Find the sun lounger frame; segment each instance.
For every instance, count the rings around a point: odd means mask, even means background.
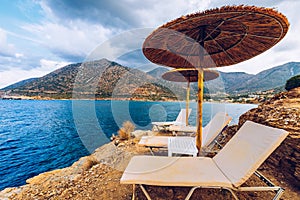
[[[220,149],[222,148],[222,145],[219,143],[223,141],[226,136],[223,133],[224,131],[228,126],[232,119],[233,118],[227,115],[229,114],[221,112],[220,112],[218,113],[217,113],[209,123],[207,126],[214,120],[215,120],[215,117],[222,116],[224,116],[224,123],[226,123],[226,124],[221,130],[217,130],[218,133],[213,140],[209,143],[204,145],[202,149],[201,148],[202,153],[206,154],[209,153],[217,153],[218,151],[219,150],[215,151],[211,150],[216,146]],[[166,142],[166,146],[162,145],[161,146],[156,144],[155,145],[153,144],[151,145],[143,144],[147,149],[148,147],[150,152],[153,156],[155,155],[153,150],[154,148],[161,149],[168,149],[168,145]],[[167,138],[168,136],[154,136],[155,137],[165,137]],[[169,136],[169,137],[173,137],[171,136]],[[179,135],[178,137],[180,137]],[[220,141],[219,139],[220,137]]]
[[[212,186],[208,187],[200,186],[195,186],[191,188],[185,199],[185,200],[189,200],[193,194],[196,189],[202,189],[200,188],[211,189],[218,189],[225,190],[229,191],[234,198],[235,200],[239,200],[239,199],[235,192],[244,192],[263,191],[272,191],[276,192],[275,196],[274,196],[273,200],[279,200],[282,195],[284,191],[283,187],[277,186],[258,171],[254,171],[256,172],[254,173],[260,180],[264,182],[267,186],[251,187],[237,187],[239,188],[232,187],[234,188],[222,187]],[[151,200],[151,198],[149,194],[146,189],[144,184],[133,184],[133,189],[132,200],[135,200],[136,194],[136,185],[138,185],[141,189],[145,196],[146,196],[147,200]]]
[[[158,129],[156,130],[160,132],[162,131],[166,132],[167,131],[169,126],[172,125],[176,124],[180,125],[184,125],[186,122],[186,109],[181,109],[175,121],[159,122],[152,122],[153,128],[154,128]],[[188,109],[188,117],[190,116],[192,109]]]
[[[135,199],[135,191],[136,185],[140,186],[147,199],[152,200],[145,187],[147,185],[177,187],[191,187],[185,199],[190,199],[196,189],[205,188],[217,188],[229,191],[234,198],[238,200],[237,192],[268,191],[273,191],[276,193],[272,200],[278,200],[282,195],[284,191],[283,187],[277,186],[264,176],[257,171],[259,167],[283,141],[288,136],[288,132],[282,129],[275,128],[266,126],[249,121],[246,121],[238,131],[222,149],[219,153],[212,158],[204,157],[190,158],[186,157],[178,158],[155,156],[157,157],[137,156],[132,158],[125,171],[121,179],[121,184],[133,184],[133,199]],[[242,186],[253,174],[254,174],[268,186]],[[208,170],[207,174],[202,175],[204,171],[198,171],[195,175],[191,170],[197,170],[197,167],[192,167],[200,164],[204,164],[202,170]],[[185,174],[181,174],[178,176],[174,176],[174,173],[186,173],[190,178],[183,182]],[[202,177],[197,180],[193,178],[197,173]],[[136,173],[145,173],[148,173],[141,176]],[[186,171],[187,162],[190,170]],[[169,169],[170,171],[172,176],[168,176]],[[214,183],[209,182],[209,180],[214,180]],[[237,166],[233,163],[239,163]],[[147,166],[147,163],[152,164]],[[239,152],[237,155],[235,152]],[[176,165],[174,164],[176,160]]]

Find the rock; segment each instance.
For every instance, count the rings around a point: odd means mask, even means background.
[[[116,146],[120,147],[124,147],[125,145],[125,143],[123,142],[120,143]]]
[[[247,120],[253,121],[259,123],[270,126],[287,130],[290,134],[288,136],[275,152],[267,159],[263,166],[266,169],[277,178],[279,182],[284,181],[291,187],[295,188],[296,190],[300,191],[299,184],[300,186],[300,175],[299,171],[300,167],[300,88],[296,88],[290,91],[277,94],[270,100],[247,112],[240,116],[239,123],[239,127]]]
[[[3,200],[8,200],[10,196],[14,195],[12,194],[17,194],[21,192],[22,188],[23,187],[18,187],[20,188],[7,188],[1,191],[0,192],[0,199]]]
[[[118,137],[114,134],[113,133],[110,139],[112,141],[116,139]]]
[[[56,169],[58,170],[55,170],[43,173],[31,178],[27,179],[26,182],[26,183],[30,184],[34,184],[42,182],[45,182],[49,180],[54,178],[56,174],[61,174],[59,173],[63,170],[60,169]]]
[[[77,161],[71,166],[72,170],[71,168],[72,173],[70,174],[78,174],[89,169],[93,166],[99,163],[99,162],[96,157],[95,157],[92,155],[88,156],[86,156],[81,158]]]
[[[119,139],[115,139],[114,142],[114,143],[117,147],[120,142],[120,140]]]
[[[149,135],[150,136],[155,134],[151,131],[150,130],[146,131],[142,130],[137,130],[133,132],[132,131],[132,135],[136,138],[139,139],[143,136],[148,136]]]
[[[111,167],[118,170],[123,171],[126,167],[130,159],[135,153],[125,150],[122,148],[117,147],[112,143],[110,143],[105,145],[95,150],[94,154],[93,154],[97,160],[101,163]],[[127,148],[128,145],[125,145],[125,141],[124,144]]]

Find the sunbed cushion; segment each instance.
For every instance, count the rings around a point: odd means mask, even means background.
[[[285,138],[289,134],[284,130],[266,126],[249,121],[246,121],[244,125],[240,128],[236,134],[225,146],[213,159],[217,165],[224,174],[232,183],[236,188],[246,181],[265,160],[280,144]]]
[[[134,156],[131,160],[122,176],[120,183],[125,184],[144,184],[148,185],[169,186],[211,186],[228,187],[232,187],[232,185],[219,169],[211,158],[203,157],[173,157],[151,156]]]
[[[186,109],[181,109],[181,110],[174,123],[176,125],[181,125],[185,124],[186,126]],[[191,109],[188,109],[188,116],[190,115],[191,111]]]
[[[172,122],[152,122],[153,125],[160,126],[169,126],[174,124],[173,120]]]
[[[153,125],[158,126],[166,126],[175,125],[173,124],[178,125],[186,125],[186,109],[181,109],[181,110],[177,117],[175,121],[161,122],[152,122]],[[188,112],[188,116],[190,115],[191,111],[191,109],[189,109]]]
[[[168,138],[170,137],[166,136],[142,136],[142,137],[139,142],[138,145],[148,147],[148,146],[153,147],[166,147],[167,149],[168,143]]]
[[[213,141],[221,132],[224,127],[229,124],[232,119],[233,118],[227,115],[227,114],[222,112],[218,112],[203,129],[203,140],[206,142],[203,142],[204,146],[207,146],[213,142]]]

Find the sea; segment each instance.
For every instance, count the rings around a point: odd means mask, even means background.
[[[151,122],[158,121],[174,121],[182,108],[185,108],[185,102],[144,102],[140,101],[78,100],[0,100],[0,190],[9,187],[14,187],[26,184],[27,179],[47,171],[66,167],[71,165],[81,157],[91,154],[97,148],[109,142],[112,135],[116,135],[119,129],[125,121],[131,121],[135,126],[135,130],[152,130]],[[214,103],[203,103],[203,127],[207,124],[214,114],[221,111],[226,112],[233,117],[231,124],[237,124],[240,115],[253,108],[258,105],[250,104]],[[197,106],[196,102],[191,102],[190,107],[192,111],[188,121],[192,125],[196,125],[196,116]]]

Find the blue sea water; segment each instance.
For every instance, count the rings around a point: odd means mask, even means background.
[[[108,142],[112,134],[116,134],[123,122],[129,120],[134,123],[137,129],[147,130],[151,129],[151,121],[171,121],[175,120],[181,108],[185,107],[185,102],[147,102],[125,101],[81,101],[55,100],[49,101],[27,100],[18,101],[10,100],[0,100],[0,190],[5,188],[23,185],[27,179],[43,172],[69,166],[81,157],[92,153],[94,149]],[[250,109],[257,105],[243,104],[204,103],[203,108],[203,125],[206,125],[214,114],[220,111],[226,112],[233,117],[232,124],[236,124],[240,115]],[[192,112],[189,119],[190,124],[195,125],[196,121],[196,103],[192,102],[190,105]]]

